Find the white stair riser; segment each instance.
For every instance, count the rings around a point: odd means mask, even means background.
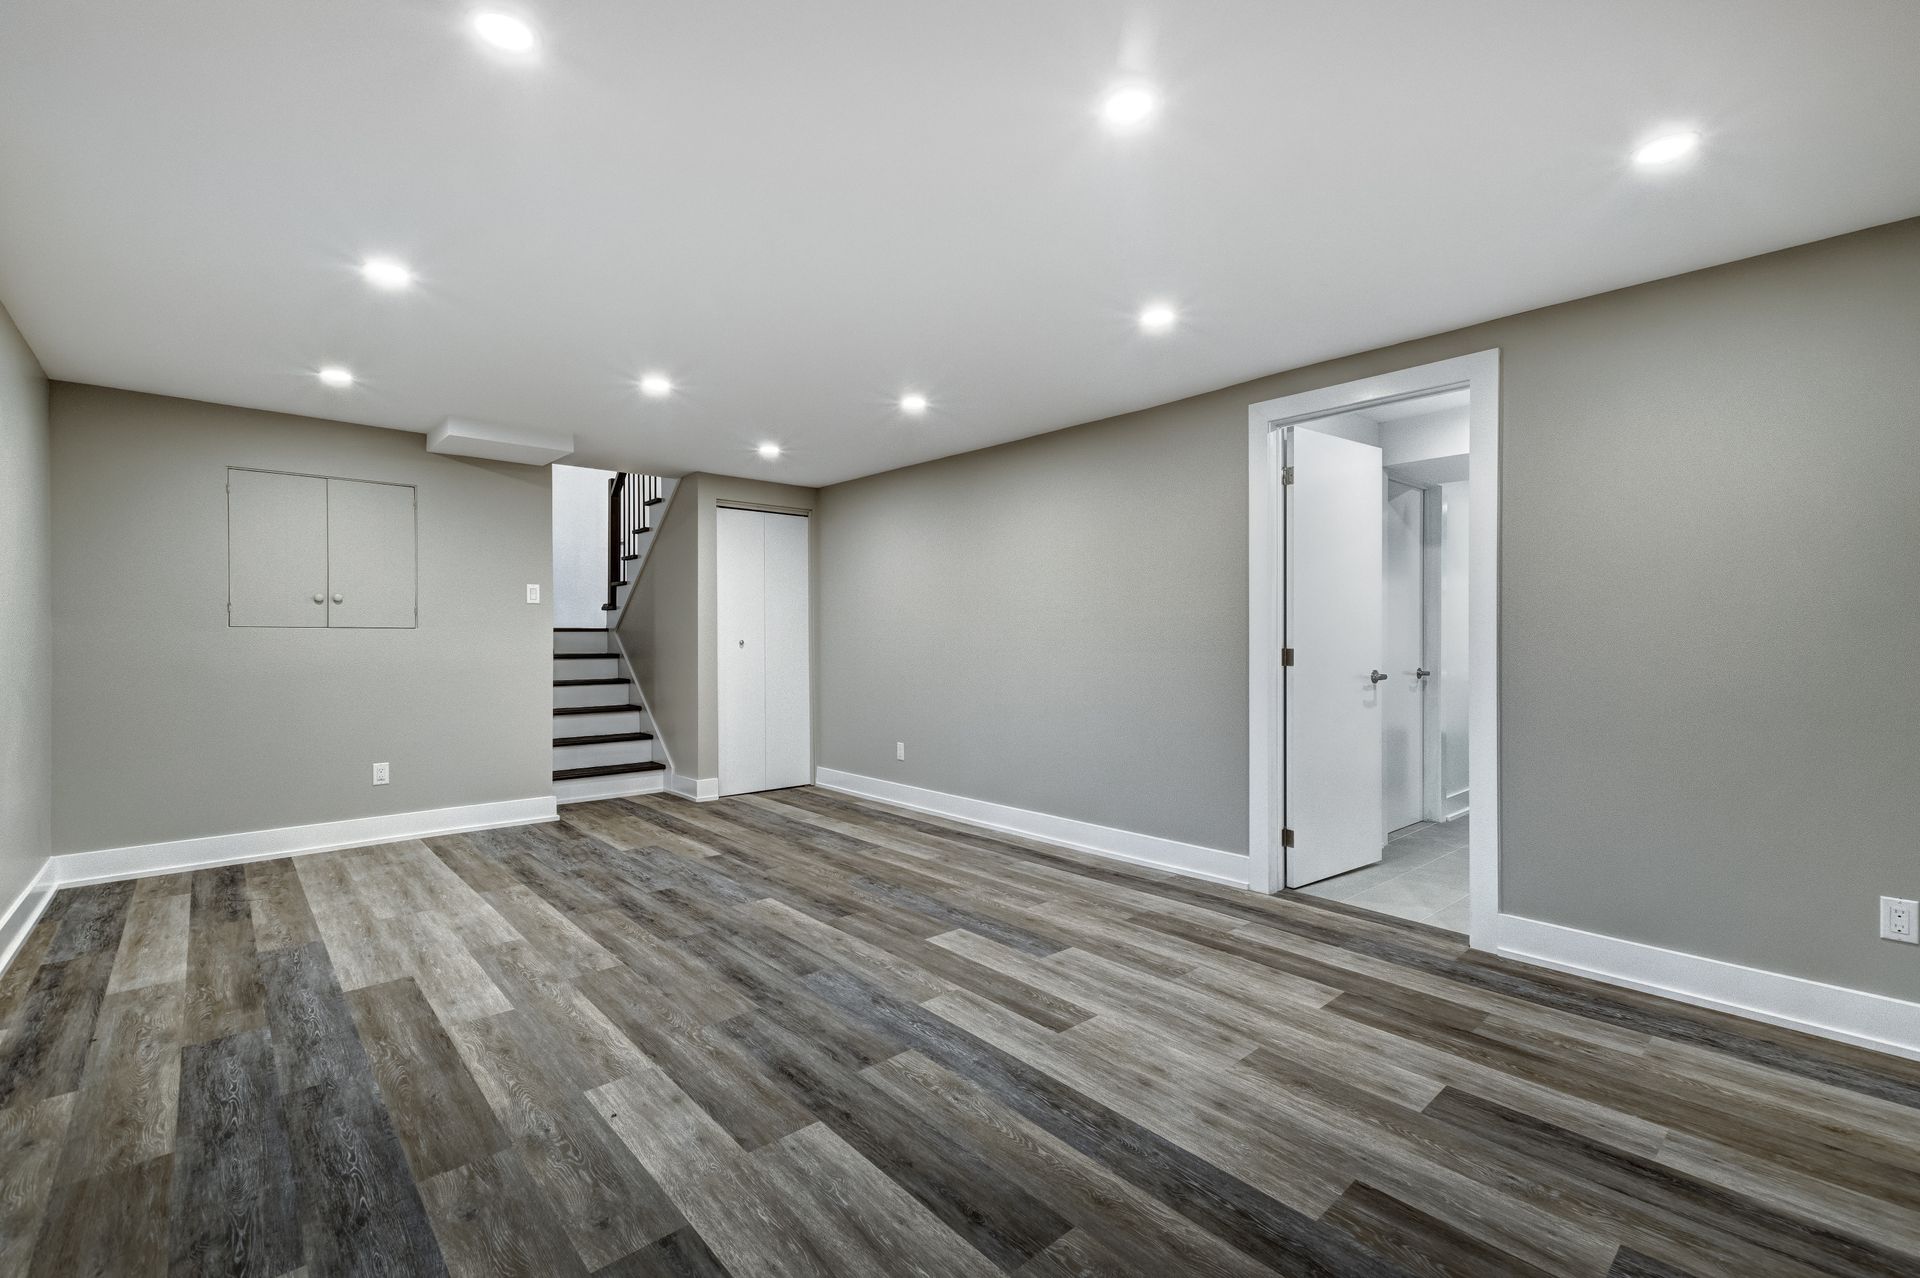
[[[554,653],[610,653],[609,637],[606,631],[580,632],[555,631],[554,636]]]
[[[626,774],[555,781],[554,793],[558,803],[569,803],[634,794],[657,793],[664,790],[666,773],[663,769],[644,773]]]
[[[554,746],[552,753],[554,771],[619,763],[649,762],[653,760],[653,740],[633,740],[570,746]]]
[[[564,660],[556,659],[553,663],[555,679],[564,680],[610,677],[620,674],[618,658],[611,656],[582,660]]]
[[[638,707],[621,708],[615,707],[603,713],[553,716],[553,737],[566,737],[649,730],[642,712]]]
[[[616,706],[624,702],[630,694],[631,684],[611,683],[571,687],[553,687],[553,707],[558,708],[585,706],[612,705]]]

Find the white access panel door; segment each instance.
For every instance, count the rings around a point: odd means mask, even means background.
[[[806,517],[722,507],[716,511],[719,793],[729,795],[811,783],[810,644],[807,526]]]
[[[800,516],[764,512],[765,564],[764,620],[766,788],[782,788],[812,784],[808,518]]]
[[[1390,481],[1386,494],[1384,527],[1384,589],[1385,661],[1381,668],[1390,678],[1379,686],[1382,699],[1384,827],[1389,832],[1421,821],[1425,804],[1425,703],[1427,679],[1416,673],[1424,667],[1424,491],[1415,487]]]
[[[1383,665],[1383,450],[1300,426],[1290,428],[1293,482],[1285,487],[1285,645],[1293,650],[1293,665],[1284,668],[1285,756],[1284,825],[1294,833],[1285,855],[1287,887],[1297,887],[1381,860],[1383,847],[1381,691],[1369,676]]]
[[[328,577],[326,480],[315,477],[236,469],[227,472],[229,535],[229,625],[237,627],[323,627],[328,624],[327,587]]]
[[[409,628],[416,625],[416,548],[415,493],[413,486],[329,478],[325,481],[327,496],[327,543],[330,614],[328,624],[336,628]]]

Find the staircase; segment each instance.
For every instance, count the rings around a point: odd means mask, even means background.
[[[554,630],[553,725],[553,778],[556,800],[565,803],[661,791],[665,784],[665,764],[655,760],[655,740],[647,710],[635,700],[634,685],[605,628],[563,628]]]
[[[602,610],[612,615],[611,626],[616,624],[649,549],[656,526],[654,508],[664,505],[676,482],[659,476],[620,472],[608,484],[608,508],[607,595]]]

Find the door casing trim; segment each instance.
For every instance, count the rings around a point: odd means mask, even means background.
[[[1500,384],[1499,349],[1492,349],[1251,404],[1248,411],[1249,607],[1249,886],[1266,894],[1280,891],[1285,878],[1281,859],[1283,735],[1279,654],[1282,631],[1280,427],[1445,390],[1468,389],[1470,402],[1469,549],[1469,764],[1474,796],[1469,852],[1470,944],[1479,949],[1493,949],[1499,905],[1499,452]]]

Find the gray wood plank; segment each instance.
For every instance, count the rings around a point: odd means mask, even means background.
[[[66,1132],[66,1149],[56,1178],[63,1183],[130,1168],[172,1152],[177,1105],[184,992],[182,984],[150,985],[105,997],[71,1123]]]
[[[54,1187],[32,1253],[33,1273],[50,1275],[154,1275],[166,1271],[171,1155]]]
[[[442,1172],[422,1182],[423,1199],[451,1272],[464,1278],[565,1278],[588,1273],[550,1210],[546,1198],[527,1175],[516,1153],[506,1150]]]
[[[434,1010],[410,978],[354,990],[346,996],[360,1038],[416,1179],[424,1180],[446,1170],[485,1159],[508,1143],[505,1135]]]
[[[269,1032],[263,1027],[186,1048],[182,1054],[179,1110],[170,1207],[170,1268],[173,1275],[282,1274],[298,1268],[304,1262],[299,1192],[283,1115],[282,1099]]]

